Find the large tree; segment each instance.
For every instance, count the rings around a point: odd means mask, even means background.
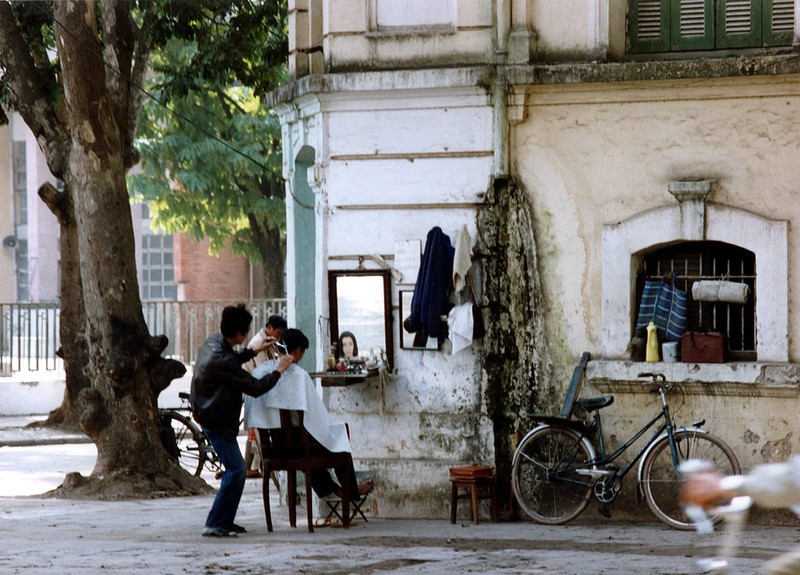
[[[134,239],[125,175],[139,157],[133,145],[144,95],[142,87],[152,48],[176,36],[197,40],[222,28],[241,25],[242,37],[252,39],[248,31],[271,26],[284,9],[279,3],[244,0],[173,2],[167,0],[115,1],[68,0],[55,2],[0,2],[0,121],[11,109],[19,113],[36,137],[52,175],[65,183],[63,192],[48,184],[38,192],[57,217],[61,227],[62,309],[69,313],[62,317],[61,346],[67,372],[69,411],[97,446],[98,458],[91,477],[75,482],[75,491],[118,497],[148,493],[196,493],[205,485],[175,464],[161,444],[157,410],[157,395],[186,369],[181,363],[160,357],[167,344],[165,336],[150,335],[142,313],[135,267]],[[235,69],[237,55],[227,52],[233,46],[224,44],[225,33],[220,44],[209,43],[212,54],[217,48],[227,53],[209,57],[206,64],[217,71]],[[258,74],[260,46],[238,59],[242,82]]]

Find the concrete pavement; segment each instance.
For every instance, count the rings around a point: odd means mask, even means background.
[[[467,573],[588,575],[613,573],[667,575],[698,573],[696,558],[714,553],[722,535],[703,536],[672,530],[658,523],[608,522],[590,509],[580,520],[566,526],[548,527],[525,521],[472,524],[465,515],[453,526],[447,518],[428,520],[391,520],[368,515],[369,522],[359,521],[350,529],[325,527],[308,534],[304,510],[298,510],[298,529],[289,528],[287,507],[272,499],[275,532],[266,533],[260,480],[248,480],[237,519],[250,532],[232,539],[204,539],[200,534],[212,496],[112,502],[55,500],[23,495],[54,488],[68,471],[90,472],[94,462],[94,444],[12,445],[14,437],[28,442],[27,432],[13,430],[0,420],[0,476],[0,563],[0,575],[49,573],[92,575],[111,573],[159,575],[184,573],[225,574],[416,574]],[[740,554],[729,573],[753,573],[764,560],[800,544],[800,528],[753,526],[746,529]]]

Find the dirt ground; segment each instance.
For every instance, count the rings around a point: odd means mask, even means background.
[[[547,527],[526,522],[473,524],[465,518],[452,526],[448,520],[389,520],[368,516],[370,522],[358,521],[349,529],[325,527],[308,533],[303,510],[298,510],[298,529],[289,528],[287,508],[272,500],[275,532],[266,533],[260,480],[248,480],[237,521],[250,531],[232,539],[203,538],[200,533],[213,496],[109,502],[57,500],[34,497],[0,498],[0,574],[38,575],[44,573],[95,575],[111,573],[154,575],[201,573],[205,575],[240,574],[419,574],[466,573],[590,575],[615,573],[666,575],[698,573],[696,558],[715,552],[721,535],[704,536],[672,530],[657,523],[608,524],[600,518],[588,518],[567,526]],[[754,573],[758,564],[785,549],[800,545],[800,528],[759,526],[747,530],[741,555],[730,574]]]
[[[447,517],[423,520],[389,520],[371,511],[349,529],[322,527],[308,533],[304,509],[298,509],[298,528],[288,526],[288,509],[273,496],[271,503],[276,531],[266,533],[260,480],[248,480],[236,521],[250,531],[233,539],[213,539],[200,536],[214,494],[191,497],[117,501],[47,499],[36,496],[57,486],[69,472],[91,473],[96,453],[92,444],[80,443],[46,444],[39,433],[34,441],[28,441],[24,432],[14,432],[12,445],[0,446],[0,575],[98,575],[111,573],[154,575],[198,574],[209,575],[251,574],[390,575],[399,574],[430,575],[448,573],[595,575],[683,575],[697,573],[696,559],[716,553],[724,534],[705,536],[672,530],[657,522],[639,523],[604,519],[592,507],[577,521],[565,526],[548,527],[525,521],[472,524],[467,517],[468,509],[459,506],[459,521],[452,526]],[[763,561],[800,544],[800,526],[749,526],[741,540],[740,557],[734,559],[729,575],[752,574]],[[376,482],[375,498],[380,501],[380,481]],[[215,488],[218,484],[212,476],[203,476]]]

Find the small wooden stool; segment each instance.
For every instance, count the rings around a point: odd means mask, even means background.
[[[479,525],[479,501],[485,499],[491,499],[491,515],[492,521],[497,521],[498,512],[497,507],[494,468],[483,466],[468,466],[464,467],[450,467],[451,497],[451,524],[456,522],[458,499],[470,499],[472,521]],[[467,490],[467,494],[459,494],[459,487]]]

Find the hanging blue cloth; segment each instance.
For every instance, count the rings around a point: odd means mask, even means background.
[[[404,328],[410,333],[415,333],[414,346],[425,346],[428,337],[436,337],[440,343],[447,337],[446,329],[442,329],[441,316],[447,314],[450,306],[449,297],[452,286],[452,276],[454,252],[450,239],[438,226],[431,229],[428,234],[417,278],[411,305],[411,314],[404,322]]]

